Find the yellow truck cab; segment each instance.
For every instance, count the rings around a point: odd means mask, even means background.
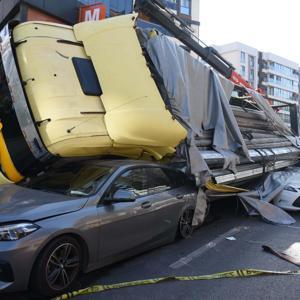
[[[0,152],[0,161],[3,174],[2,181],[10,180],[16,182],[35,173],[56,157],[94,156],[103,155],[117,155],[137,158],[146,155],[159,159],[174,152],[176,147],[186,136],[186,130],[175,120],[167,109],[148,67],[135,28],[135,15],[127,15],[96,22],[79,23],[73,27],[58,24],[41,22],[30,22],[17,25],[11,31],[11,37],[2,43],[0,66],[0,115],[1,119]]]

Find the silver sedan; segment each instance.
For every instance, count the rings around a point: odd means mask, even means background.
[[[191,225],[196,202],[196,188],[183,173],[168,167],[141,161],[120,160],[100,161],[91,160],[65,163],[51,169],[46,172],[19,185],[9,185],[0,187],[0,292],[20,291],[30,288],[43,295],[51,296],[70,290],[81,272],[87,272],[173,241],[177,235],[187,238],[191,233]]]

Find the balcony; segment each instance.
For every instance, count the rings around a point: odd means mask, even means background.
[[[263,82],[262,80],[262,85],[266,86],[270,86],[282,89],[288,91],[296,93],[298,93],[299,90],[297,85],[291,86],[281,84],[275,81],[269,80],[268,81],[264,80]]]
[[[269,73],[276,75],[292,80],[297,81],[299,81],[299,75],[295,74],[289,74],[289,75],[274,69],[270,68],[263,67],[262,72],[266,74],[271,74]]]
[[[271,99],[274,100],[279,101],[285,103],[292,104],[296,104],[298,103],[297,99],[288,99],[281,97],[269,94],[267,94],[266,97]]]

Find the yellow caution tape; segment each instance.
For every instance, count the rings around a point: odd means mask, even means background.
[[[241,188],[239,188],[231,186],[220,184],[216,184],[211,181],[207,181],[209,182],[206,182],[205,187],[209,190],[216,192],[227,193],[232,193],[247,192],[248,190]]]
[[[106,285],[96,285],[83,289],[76,291],[70,292],[55,298],[52,300],[66,300],[78,296],[93,294],[115,289],[119,289],[129,287],[156,284],[169,281],[191,281],[208,280],[226,278],[236,278],[255,277],[259,276],[282,275],[300,275],[300,270],[294,271],[276,271],[253,269],[241,269],[237,270],[229,271],[207,275],[191,276],[170,276],[151,279],[140,280]]]

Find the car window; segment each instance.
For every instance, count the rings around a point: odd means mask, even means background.
[[[153,194],[161,192],[168,190],[172,188],[172,184],[170,179],[162,169],[157,167],[158,168],[145,168],[146,184],[147,193],[149,194]]]
[[[172,184],[172,188],[176,188],[180,187],[184,185],[188,182],[188,180],[187,176],[183,173],[177,170],[165,169],[164,170],[165,172],[171,180]]]
[[[139,197],[145,196],[161,192],[168,190],[172,188],[170,178],[166,174],[161,168],[135,168],[121,174],[113,183],[105,197],[106,198],[112,198],[115,193],[119,190],[126,190],[130,191],[134,193]]]
[[[138,196],[142,196],[147,194],[146,185],[146,178],[143,169],[132,169],[128,171],[127,171],[119,176],[114,182],[110,188],[106,196],[106,198],[112,198],[115,193],[119,190],[126,190],[130,191],[134,193]]]

